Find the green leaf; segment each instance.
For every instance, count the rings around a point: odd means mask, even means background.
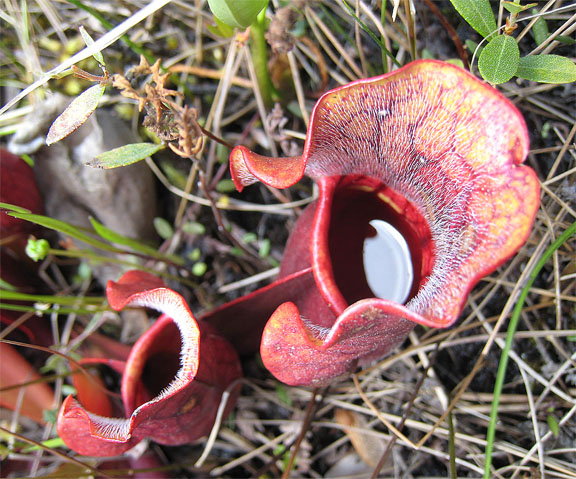
[[[496,22],[489,0],[450,0],[453,6],[458,12],[470,25],[473,28],[484,37],[487,37],[495,32],[498,28]]]
[[[503,7],[509,12],[513,14],[517,14],[528,9],[538,4],[534,3],[533,3],[525,5],[521,5],[517,3],[510,1],[505,1],[501,3],[503,3]]]
[[[574,45],[576,42],[576,40],[573,38],[569,36],[565,35],[559,35],[555,37],[555,41],[568,45]]]
[[[268,256],[270,253],[271,248],[271,244],[270,240],[266,238],[262,240],[258,253],[260,257],[264,258]]]
[[[198,248],[196,248],[187,254],[187,258],[191,260],[192,261],[196,262],[202,257],[202,253],[200,249]]]
[[[532,32],[534,36],[535,42],[539,45],[547,39],[549,35],[549,31],[547,23],[544,17],[540,16],[532,26]],[[534,9],[530,12],[534,15],[538,14],[538,10]]]
[[[225,38],[231,38],[234,34],[234,28],[229,25],[222,22],[215,15],[214,20],[216,25],[207,25],[208,30],[212,33],[218,36]]]
[[[233,181],[234,180],[228,179],[224,179],[220,181],[219,181],[216,186],[216,190],[221,193],[229,193],[237,191]]]
[[[547,423],[549,427],[551,432],[553,433],[554,437],[558,437],[559,431],[559,424],[556,418],[551,414],[550,413],[547,417]]]
[[[193,265],[192,269],[192,273],[196,276],[200,277],[204,275],[207,271],[207,267],[206,263],[202,262],[198,262]]]
[[[247,232],[247,233],[243,235],[242,240],[245,243],[251,243],[257,241],[258,237],[255,232]]]
[[[174,231],[171,224],[165,219],[160,217],[155,217],[153,222],[155,229],[159,236],[165,240],[170,239],[174,235]]]
[[[576,65],[569,59],[562,56],[549,54],[551,55],[532,55],[523,57],[519,59],[519,65],[516,76],[526,79],[542,83],[552,83],[556,84],[563,83],[568,83],[576,81]]]
[[[287,388],[282,384],[278,382],[275,384],[275,388],[278,399],[284,404],[290,407],[292,406],[292,399],[289,393]]]
[[[182,231],[188,234],[197,235],[204,235],[206,232],[206,227],[201,223],[194,221],[188,221],[182,225]]]
[[[89,88],[73,100],[64,111],[52,124],[46,138],[46,144],[50,145],[66,137],[72,133],[78,128],[90,117],[97,107],[105,89],[104,85],[98,84]]]
[[[80,26],[79,29],[81,35],[86,45],[89,47],[95,43],[91,36],[89,35],[83,26]],[[93,54],[93,58],[103,67],[105,66],[105,62],[102,54],[101,51],[99,51]]]
[[[479,56],[478,65],[480,72],[483,78],[493,84],[498,84],[506,82],[512,78],[516,73],[518,69],[520,55],[518,45],[516,41],[513,37],[505,35],[500,35],[495,38],[487,45],[484,48]]]
[[[209,7],[216,18],[223,23],[233,27],[244,29],[253,24],[256,20],[257,15],[267,6],[269,0],[208,0]]]
[[[88,166],[108,169],[125,166],[138,162],[152,155],[158,151],[164,148],[164,145],[151,143],[135,143],[122,146],[106,152],[102,153],[86,164]]]

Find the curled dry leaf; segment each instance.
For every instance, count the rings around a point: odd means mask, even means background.
[[[338,408],[335,412],[334,419],[342,427],[356,451],[363,461],[372,467],[376,467],[384,451],[384,443],[381,439],[370,433],[371,430],[363,416],[353,411]]]

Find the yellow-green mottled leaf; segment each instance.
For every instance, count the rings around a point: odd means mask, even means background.
[[[486,45],[479,56],[478,65],[480,72],[483,78],[493,84],[498,84],[506,82],[512,78],[517,73],[520,57],[518,45],[516,41],[513,37],[505,35],[500,35],[492,40],[488,45]]]
[[[165,147],[161,144],[145,143],[137,143],[133,144],[130,144],[105,152],[97,156],[91,161],[85,164],[88,166],[108,169],[126,166],[142,160],[152,155]]]
[[[72,133],[78,128],[90,117],[97,107],[105,89],[103,85],[98,84],[89,88],[71,102],[61,115],[57,117],[51,126],[46,138],[46,144],[50,145],[66,137]]]
[[[569,59],[563,56],[551,55],[533,55],[520,58],[517,72],[517,76],[526,79],[542,83],[568,83],[576,81],[576,65]]]

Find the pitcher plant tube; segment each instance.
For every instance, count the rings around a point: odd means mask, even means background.
[[[444,62],[426,60],[413,62],[390,74],[356,81],[328,92],[321,97],[313,110],[302,156],[286,158],[263,157],[240,145],[232,151],[230,159],[232,177],[239,191],[258,180],[274,188],[289,188],[307,174],[319,187],[319,198],[304,210],[288,240],[277,282],[223,307],[205,317],[222,327],[234,329],[241,316],[259,318],[263,330],[260,349],[264,365],[280,380],[291,385],[324,385],[372,360],[381,358],[401,343],[416,324],[440,328],[449,327],[458,319],[472,286],[512,256],[528,238],[539,203],[539,184],[533,169],[522,165],[530,147],[525,122],[516,107],[496,90],[462,69]],[[238,348],[253,346],[241,341]]]
[[[196,321],[182,296],[166,287],[158,277],[141,271],[130,271],[123,275],[118,282],[108,282],[107,296],[112,309],[119,310],[128,307],[145,307],[155,309],[163,313],[148,331],[134,344],[125,363],[117,359],[85,359],[82,364],[95,363],[105,364],[122,374],[121,387],[124,415],[118,418],[104,416],[113,411],[101,389],[85,378],[75,382],[80,400],[92,396],[91,411],[71,395],[66,398],[60,410],[57,422],[58,433],[65,443],[78,454],[96,456],[115,456],[128,450],[147,437],[163,445],[178,445],[191,442],[209,433],[212,429],[223,392],[231,386],[232,392],[225,411],[229,412],[234,405],[238,391],[232,383],[241,376],[241,367],[236,353],[228,341],[218,334],[211,325]]]

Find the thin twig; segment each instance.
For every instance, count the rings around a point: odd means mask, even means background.
[[[326,391],[320,393],[320,389],[316,388],[312,390],[311,397],[307,406],[302,424],[300,433],[293,447],[291,455],[282,475],[282,479],[289,479],[290,475],[301,444],[304,439],[320,401],[316,401],[316,396],[320,394],[320,399],[323,397]]]

